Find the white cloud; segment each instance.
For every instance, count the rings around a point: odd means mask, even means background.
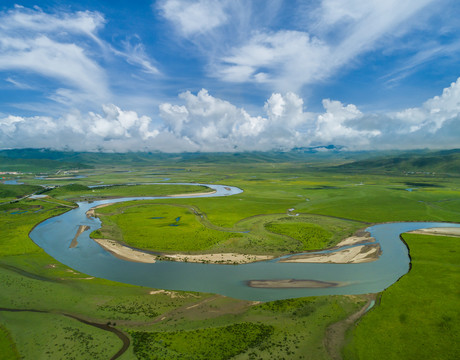
[[[25,70],[35,72],[45,76],[53,77],[93,95],[98,94],[98,98],[104,98],[108,91],[104,72],[97,63],[90,59],[82,48],[74,44],[66,44],[57,42],[45,36],[18,40],[10,37],[3,37],[0,41],[0,49],[2,53],[0,56],[0,69],[5,70]]]
[[[122,52],[116,50],[112,48],[115,53],[125,58],[127,62],[131,64],[140,66],[143,72],[155,75],[159,75],[160,73],[159,69],[154,65],[152,64],[152,60],[147,56],[145,51],[145,47],[140,40],[139,36],[135,36],[134,39],[136,40],[134,44],[130,41],[123,41],[124,51]]]
[[[27,84],[10,77],[8,77],[4,80],[7,82],[15,86],[16,88],[21,89],[25,89],[29,90],[34,88],[33,87]]]
[[[401,2],[397,0],[382,1],[378,0],[323,0],[312,14],[300,25],[307,30],[297,31],[284,29],[272,31],[264,29],[252,29],[246,41],[240,42],[216,58],[211,58],[213,76],[228,82],[240,82],[267,83],[274,89],[298,91],[302,86],[320,82],[331,77],[340,70],[349,66],[367,51],[380,48],[390,39],[402,36],[413,24],[412,18],[423,8],[435,0],[412,0]]]
[[[323,105],[326,111],[324,114],[320,114],[317,118],[317,126],[314,134],[316,139],[327,144],[336,142],[337,143],[350,145],[355,148],[369,143],[370,139],[381,134],[379,130],[358,130],[347,124],[347,121],[352,120],[359,120],[364,115],[357,108],[355,105],[351,104],[344,106],[340,101],[323,100]]]
[[[82,34],[88,36],[98,43],[100,42],[96,32],[104,25],[105,21],[104,17],[99,12],[81,11],[74,13],[64,13],[52,15],[47,14],[40,10],[30,10],[23,7],[16,7],[16,9],[3,13],[1,17],[0,28],[4,31],[14,31],[20,34],[29,32],[48,33],[55,33],[58,35],[64,33]]]
[[[90,38],[100,45],[101,41],[97,38],[97,31],[104,23],[103,17],[98,13],[89,11],[72,13],[47,14],[39,10],[32,10],[21,8],[16,8],[7,12],[0,13],[0,70],[29,72],[59,81],[61,85],[67,87],[63,91],[71,97],[65,99],[66,103],[73,102],[72,92],[86,94],[84,101],[106,101],[110,93],[106,74],[102,68],[93,58],[85,43],[84,38]],[[49,97],[65,100],[61,94],[57,93]]]
[[[302,98],[293,93],[274,93],[264,104],[264,114],[255,116],[227,101],[212,96],[204,89],[195,94],[187,91],[179,95],[177,104],[163,103],[159,106],[161,123],[147,116],[143,116],[133,111],[123,110],[113,104],[103,105],[101,113],[90,112],[85,115],[75,111],[59,118],[5,116],[0,118],[0,143],[4,148],[31,147],[50,147],[59,149],[119,151],[147,151],[158,150],[168,152],[197,151],[243,151],[288,150],[295,147],[326,145],[342,145],[352,149],[402,149],[431,147],[438,148],[458,147],[460,136],[460,78],[438,96],[431,98],[419,107],[388,114],[365,114],[354,105],[327,99],[323,100],[324,112],[315,114],[305,111]]]
[[[233,82],[245,82],[252,81],[266,83],[272,83],[275,87],[285,91],[289,89],[298,89],[301,85],[323,79],[325,62],[331,54],[328,45],[316,38],[311,38],[307,33],[296,31],[279,31],[272,33],[259,33],[255,35],[243,46],[232,50],[232,55],[223,57],[218,68],[217,76],[226,81]]]
[[[409,132],[413,132],[422,129],[426,130],[431,133],[434,133],[441,129],[446,121],[456,119],[454,120],[460,121],[459,115],[460,113],[460,77],[456,82],[452,83],[450,87],[444,89],[441,96],[436,96],[428,100],[420,107],[407,109],[392,115],[396,119],[400,120],[409,127]]]
[[[4,148],[29,147],[42,147],[60,149],[73,149],[83,151],[96,151],[102,149],[106,151],[125,151],[148,150],[152,148],[152,140],[160,133],[151,127],[151,118],[144,116],[139,116],[135,111],[123,111],[115,105],[111,104],[103,106],[101,115],[91,112],[83,116],[79,111],[74,111],[59,118],[54,118],[41,116],[29,117],[8,116],[0,119],[0,142]]]
[[[131,41],[121,42],[120,50],[104,41],[98,34],[104,28],[106,21],[102,13],[89,11],[44,13],[40,8],[29,9],[18,6],[11,10],[0,12],[0,70],[27,76],[38,75],[45,79],[42,94],[49,99],[72,107],[93,108],[114,99],[110,84],[115,81],[107,74],[112,70],[112,66],[119,66],[116,56],[121,58],[127,63],[141,69],[145,73],[159,75],[159,70],[147,55],[144,46],[137,35],[131,35]],[[15,75],[8,74],[11,83]],[[16,80],[16,87],[21,88],[19,84]],[[124,73],[116,75],[121,78]]]
[[[224,10],[227,1],[209,0],[165,0],[160,2],[157,6],[163,16],[174,24],[180,33],[186,37],[198,34],[202,34],[222,25],[227,21],[227,16]]]

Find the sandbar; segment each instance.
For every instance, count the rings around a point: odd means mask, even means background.
[[[437,228],[431,228],[421,229],[409,232],[409,233],[422,234],[431,235],[452,236],[460,236],[460,228],[458,227],[439,227]]]
[[[89,229],[90,229],[90,227],[86,225],[80,225],[69,247],[69,248],[73,248],[77,246],[78,245],[78,241],[77,240],[80,235],[85,231]]]
[[[192,196],[197,196],[213,194],[217,192],[218,191],[214,190],[209,192],[189,193],[179,194],[166,195],[165,197],[175,197]]]
[[[341,264],[362,263],[371,262],[377,260],[381,254],[381,249],[380,244],[376,243],[374,244],[361,245],[333,252],[317,254],[309,254],[295,255],[281,260],[278,262],[303,263],[330,263]]]
[[[362,235],[360,234],[346,238],[339,242],[336,246],[338,248],[345,246],[362,244],[367,243],[372,243],[376,241],[375,238],[371,237],[369,233],[367,232],[366,232]]]
[[[255,288],[322,288],[337,287],[342,285],[338,282],[329,282],[314,280],[292,279],[287,279],[283,280],[252,280],[248,281],[248,286]]]
[[[92,239],[95,241],[105,250],[109,252],[118,258],[129,261],[133,262],[148,263],[155,263],[157,256],[153,254],[151,254],[125,246],[116,241],[108,239]]]

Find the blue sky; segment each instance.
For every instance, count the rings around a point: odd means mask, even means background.
[[[352,149],[437,148],[460,147],[460,21],[460,2],[453,0],[253,0],[69,1],[4,1],[0,5],[0,148],[47,147],[58,149],[118,151],[158,150],[170,152],[183,151],[229,151],[287,149],[295,147],[337,144]]]

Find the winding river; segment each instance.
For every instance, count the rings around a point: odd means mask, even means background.
[[[208,292],[246,300],[268,301],[307,296],[374,293],[382,291],[396,281],[409,270],[409,258],[407,248],[400,239],[401,233],[422,228],[439,227],[460,227],[460,224],[419,222],[391,223],[372,226],[366,229],[380,244],[383,252],[380,258],[375,262],[356,264],[287,263],[278,263],[279,259],[239,265],[226,265],[159,261],[151,264],[130,262],[119,259],[103,249],[88,236],[102,225],[98,218],[87,218],[85,212],[94,206],[134,200],[145,200],[164,199],[164,197],[131,197],[96,201],[91,203],[85,202],[78,203],[79,207],[56,217],[48,219],[35,227],[30,234],[32,240],[54,258],[64,264],[85,274],[120,282],[162,289]],[[251,280],[292,280],[290,279],[341,283],[341,286],[318,288],[255,288],[248,285]],[[217,191],[209,194],[189,196],[180,196],[180,198],[229,196],[241,193],[241,189],[229,186],[208,184],[184,184],[188,185],[203,185]],[[68,248],[80,225],[87,225],[90,229],[79,235],[77,247]]]

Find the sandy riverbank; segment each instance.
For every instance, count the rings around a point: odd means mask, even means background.
[[[190,255],[184,254],[164,255],[160,258],[168,260],[186,262],[210,263],[231,264],[240,264],[266,260],[273,259],[275,256],[263,255],[252,255],[232,253],[217,253],[215,254],[206,254]]]
[[[108,204],[102,204],[91,208],[85,213],[88,218],[93,217],[95,217],[95,210],[101,208],[106,207],[110,205],[112,205],[112,203]]]
[[[217,192],[216,190],[212,190],[214,191],[206,192],[192,193],[176,194],[170,195],[166,195],[166,197],[175,197],[192,196],[197,196],[213,194]]]
[[[456,227],[450,227],[452,228],[446,227],[442,227],[438,228],[433,228],[421,229],[409,232],[409,233],[420,234],[431,235],[452,236],[460,236],[460,228]]]
[[[135,262],[146,263],[155,263],[158,256],[151,254],[147,253],[127,247],[121,244],[116,241],[108,239],[92,239],[95,241],[104,249],[114,255],[114,256],[123,260]]]
[[[341,264],[362,263],[371,262],[377,260],[381,253],[381,249],[380,244],[376,243],[376,244],[361,245],[329,253],[313,254],[294,255],[288,258],[280,260],[279,262],[300,263],[330,263]]]
[[[231,253],[204,254],[190,255],[185,254],[157,255],[148,253],[125,246],[116,241],[108,239],[92,239],[107,251],[119,258],[127,261],[147,263],[153,263],[157,260],[164,260],[184,262],[210,263],[223,264],[240,264],[271,259],[274,257],[273,256],[261,255],[251,255]]]

